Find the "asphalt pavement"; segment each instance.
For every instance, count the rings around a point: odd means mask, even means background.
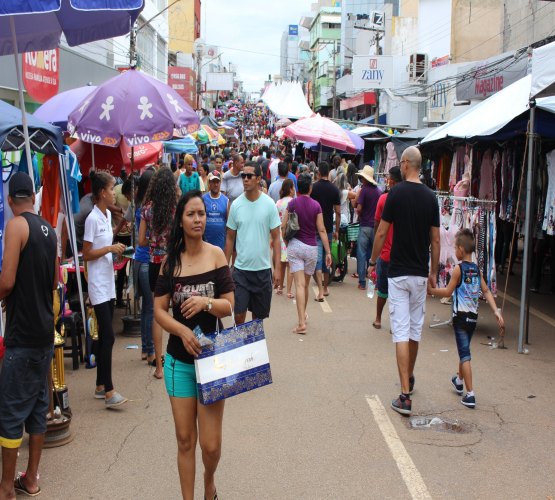
[[[225,410],[223,452],[217,475],[219,500],[281,499],[468,498],[552,498],[555,494],[555,427],[553,416],[555,409],[554,359],[555,351],[555,323],[531,315],[531,343],[528,356],[516,353],[518,308],[508,300],[505,312],[507,325],[506,350],[491,349],[489,337],[498,335],[494,317],[483,303],[478,327],[472,343],[474,381],[477,403],[475,411],[463,406],[449,384],[459,362],[451,327],[428,328],[433,319],[448,320],[451,308],[430,297],[417,365],[413,409],[414,423],[431,427],[411,428],[411,420],[390,410],[390,401],[400,392],[393,345],[390,338],[387,307],[381,331],[373,328],[375,301],[356,288],[356,281],[348,276],[344,283],[334,283],[324,304],[309,300],[307,336],[291,334],[296,320],[295,304],[284,296],[274,296],[271,317],[265,321],[274,384],[227,400]],[[40,470],[43,499],[180,499],[173,420],[163,382],[152,378],[153,370],[140,360],[140,350],[128,348],[141,340],[118,335],[114,349],[114,387],[132,401],[119,410],[105,410],[103,401],[93,399],[95,371],[83,368],[73,372],[69,358],[64,365],[73,417],[71,425],[74,440],[63,447],[44,450]],[[203,499],[201,453],[197,454],[196,498]],[[23,469],[27,455],[25,439],[18,464]],[[115,318],[116,331],[122,330],[120,318]]]

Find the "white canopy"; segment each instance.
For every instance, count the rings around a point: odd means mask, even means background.
[[[521,79],[474,106],[461,115],[429,133],[421,142],[426,143],[443,139],[449,137],[468,138],[491,135],[498,131],[514,119],[529,109],[529,103],[531,79],[531,74]]]
[[[275,115],[280,118],[298,119],[311,116],[315,113],[310,109],[305,97],[300,83],[296,82],[285,82],[278,85],[270,85],[263,94],[262,100]]]
[[[377,133],[381,134],[384,136],[389,136],[390,134],[381,128],[368,126],[361,126],[355,128],[351,130],[351,132],[361,137]]]
[[[532,61],[532,77],[530,97],[543,97],[550,96],[555,94],[555,42],[553,42],[533,50]]]

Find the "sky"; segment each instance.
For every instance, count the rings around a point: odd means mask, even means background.
[[[244,90],[252,92],[259,91],[270,74],[278,74],[280,69],[280,45],[282,33],[287,29],[289,24],[298,24],[302,15],[310,13],[310,6],[313,0],[202,0],[201,23],[201,36],[207,44],[219,46],[223,62],[235,64],[239,78],[244,82]]]

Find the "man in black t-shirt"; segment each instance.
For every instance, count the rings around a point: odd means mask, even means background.
[[[388,277],[390,318],[393,341],[396,345],[396,355],[401,384],[401,395],[391,404],[394,410],[405,415],[411,415],[411,402],[410,395],[413,391],[415,379],[413,373],[423,326],[428,280],[435,288],[440,248],[439,229],[439,208],[435,193],[419,181],[421,155],[417,147],[409,147],[403,153],[400,164],[404,181],[393,187],[387,198],[378,230],[375,239],[368,270],[368,276],[373,271],[383,246],[390,224],[394,225],[393,239]],[[431,269],[429,269],[430,253],[431,244]]]
[[[33,182],[26,173],[18,172],[10,178],[8,201],[15,217],[6,225],[3,267],[0,276],[0,298],[6,301],[5,357],[0,375],[0,445],[2,449],[2,478],[0,484],[0,498],[15,498],[16,491],[32,497],[41,492],[38,483],[38,467],[46,430],[46,417],[51,396],[48,385],[47,376],[51,363],[54,339],[53,291],[58,284],[57,240],[52,226],[33,211],[35,199]],[[24,427],[29,436],[29,458],[26,473],[15,475],[18,449],[21,445]]]
[[[328,240],[331,246],[332,236],[335,241],[338,239],[341,218],[340,197],[339,189],[329,181],[329,164],[322,160],[318,165],[318,181],[313,184],[312,188],[311,197],[320,204],[322,211],[324,225],[328,234]],[[325,296],[328,296],[329,270],[325,264],[325,258],[323,244],[319,237],[317,237],[318,249],[318,258],[314,277],[319,289],[318,297],[315,300],[319,302],[323,302]],[[335,214],[335,229],[334,226],[334,212]]]

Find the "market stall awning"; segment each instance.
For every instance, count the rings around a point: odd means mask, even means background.
[[[5,102],[0,100],[0,149],[3,151],[9,151],[20,150],[24,148],[24,139],[21,110]],[[31,150],[47,154],[59,154],[63,153],[63,145],[62,134],[60,129],[33,116],[27,113],[27,121],[28,125]]]
[[[555,67],[553,63],[555,60],[555,42],[548,44],[533,50],[532,61],[531,88],[530,93],[530,97],[547,97],[555,94]]]
[[[296,82],[285,82],[278,85],[269,85],[263,95],[262,100],[275,115],[279,118],[299,119],[311,116],[314,114],[308,104],[300,83]]]
[[[421,141],[423,144],[444,139],[451,137],[465,139],[483,136],[489,136],[496,133],[517,117],[528,111],[531,81],[531,75],[528,75],[476,105],[461,115],[431,132]]]

